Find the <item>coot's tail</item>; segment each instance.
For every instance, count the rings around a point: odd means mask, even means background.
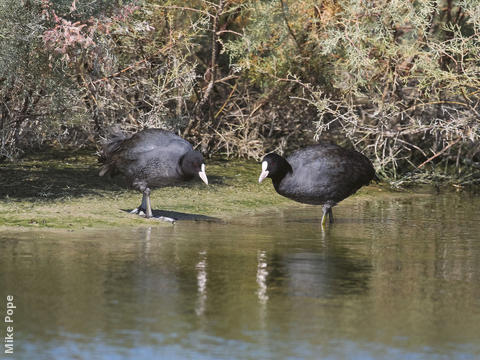
[[[112,133],[109,139],[102,144],[102,148],[97,155],[99,156],[98,161],[104,164],[99,172],[99,176],[104,176],[105,174],[109,174],[112,176],[116,174],[115,165],[112,161],[112,156],[120,147],[123,141],[131,137],[119,131],[113,132]]]

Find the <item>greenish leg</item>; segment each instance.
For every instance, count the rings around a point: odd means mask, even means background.
[[[324,227],[325,227],[326,221],[326,215],[324,212],[322,218],[321,222],[321,226]]]
[[[326,223],[327,215],[329,213],[329,209],[331,209],[326,205],[325,204],[322,208],[323,212],[321,223],[321,226],[324,227],[325,227]]]

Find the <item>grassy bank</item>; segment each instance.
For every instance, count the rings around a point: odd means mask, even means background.
[[[48,151],[30,155],[15,163],[3,163],[0,170],[0,229],[14,228],[73,229],[150,225],[171,226],[167,223],[153,219],[145,219],[127,212],[140,204],[141,194],[126,187],[121,177],[112,179],[98,176],[99,165],[93,151],[84,150],[75,152],[67,151]],[[182,186],[157,189],[152,192],[152,205],[154,209],[159,209],[192,219],[209,216],[227,220],[237,216],[243,216],[282,206],[300,205],[278,195],[269,181],[259,185],[257,181],[260,169],[256,162],[237,160],[227,161],[218,159],[207,161],[207,172],[210,183],[208,187],[198,180]],[[356,196],[370,197],[382,191],[387,192],[385,188],[375,185],[362,189]]]

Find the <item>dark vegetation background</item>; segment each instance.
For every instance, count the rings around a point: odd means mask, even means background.
[[[26,152],[47,146],[74,148],[97,146],[112,130],[135,131],[145,127],[164,127],[184,136],[208,156],[259,158],[268,151],[287,152],[320,139],[328,139],[363,152],[373,161],[380,176],[397,184],[412,182],[453,182],[457,184],[480,183],[479,107],[480,95],[480,7],[477,0],[381,0],[377,1],[291,0],[220,0],[164,1],[0,0],[0,159],[12,162]]]

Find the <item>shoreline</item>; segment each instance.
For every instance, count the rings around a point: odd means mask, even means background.
[[[73,231],[85,229],[106,229],[118,227],[171,226],[170,223],[156,219],[147,219],[127,213],[141,202],[141,193],[125,188],[121,177],[112,179],[98,176],[99,165],[93,151],[83,151],[75,152],[61,151],[52,151],[31,155],[14,164],[6,164],[2,168],[0,207],[0,231],[25,231],[37,229],[47,231]],[[169,213],[180,215],[180,220],[204,220],[208,217],[218,218],[222,221],[228,221],[237,216],[251,216],[279,208],[311,206],[297,203],[281,196],[276,193],[270,181],[258,185],[259,165],[256,161],[209,159],[207,163],[207,175],[211,183],[207,187],[200,180],[187,183],[183,186],[166,187],[152,190],[152,207],[158,214]],[[373,184],[359,190],[356,194],[342,201],[340,207],[353,199],[373,200],[379,196],[396,198],[430,194],[434,192],[433,187],[424,187],[420,190],[394,190],[383,184]]]

